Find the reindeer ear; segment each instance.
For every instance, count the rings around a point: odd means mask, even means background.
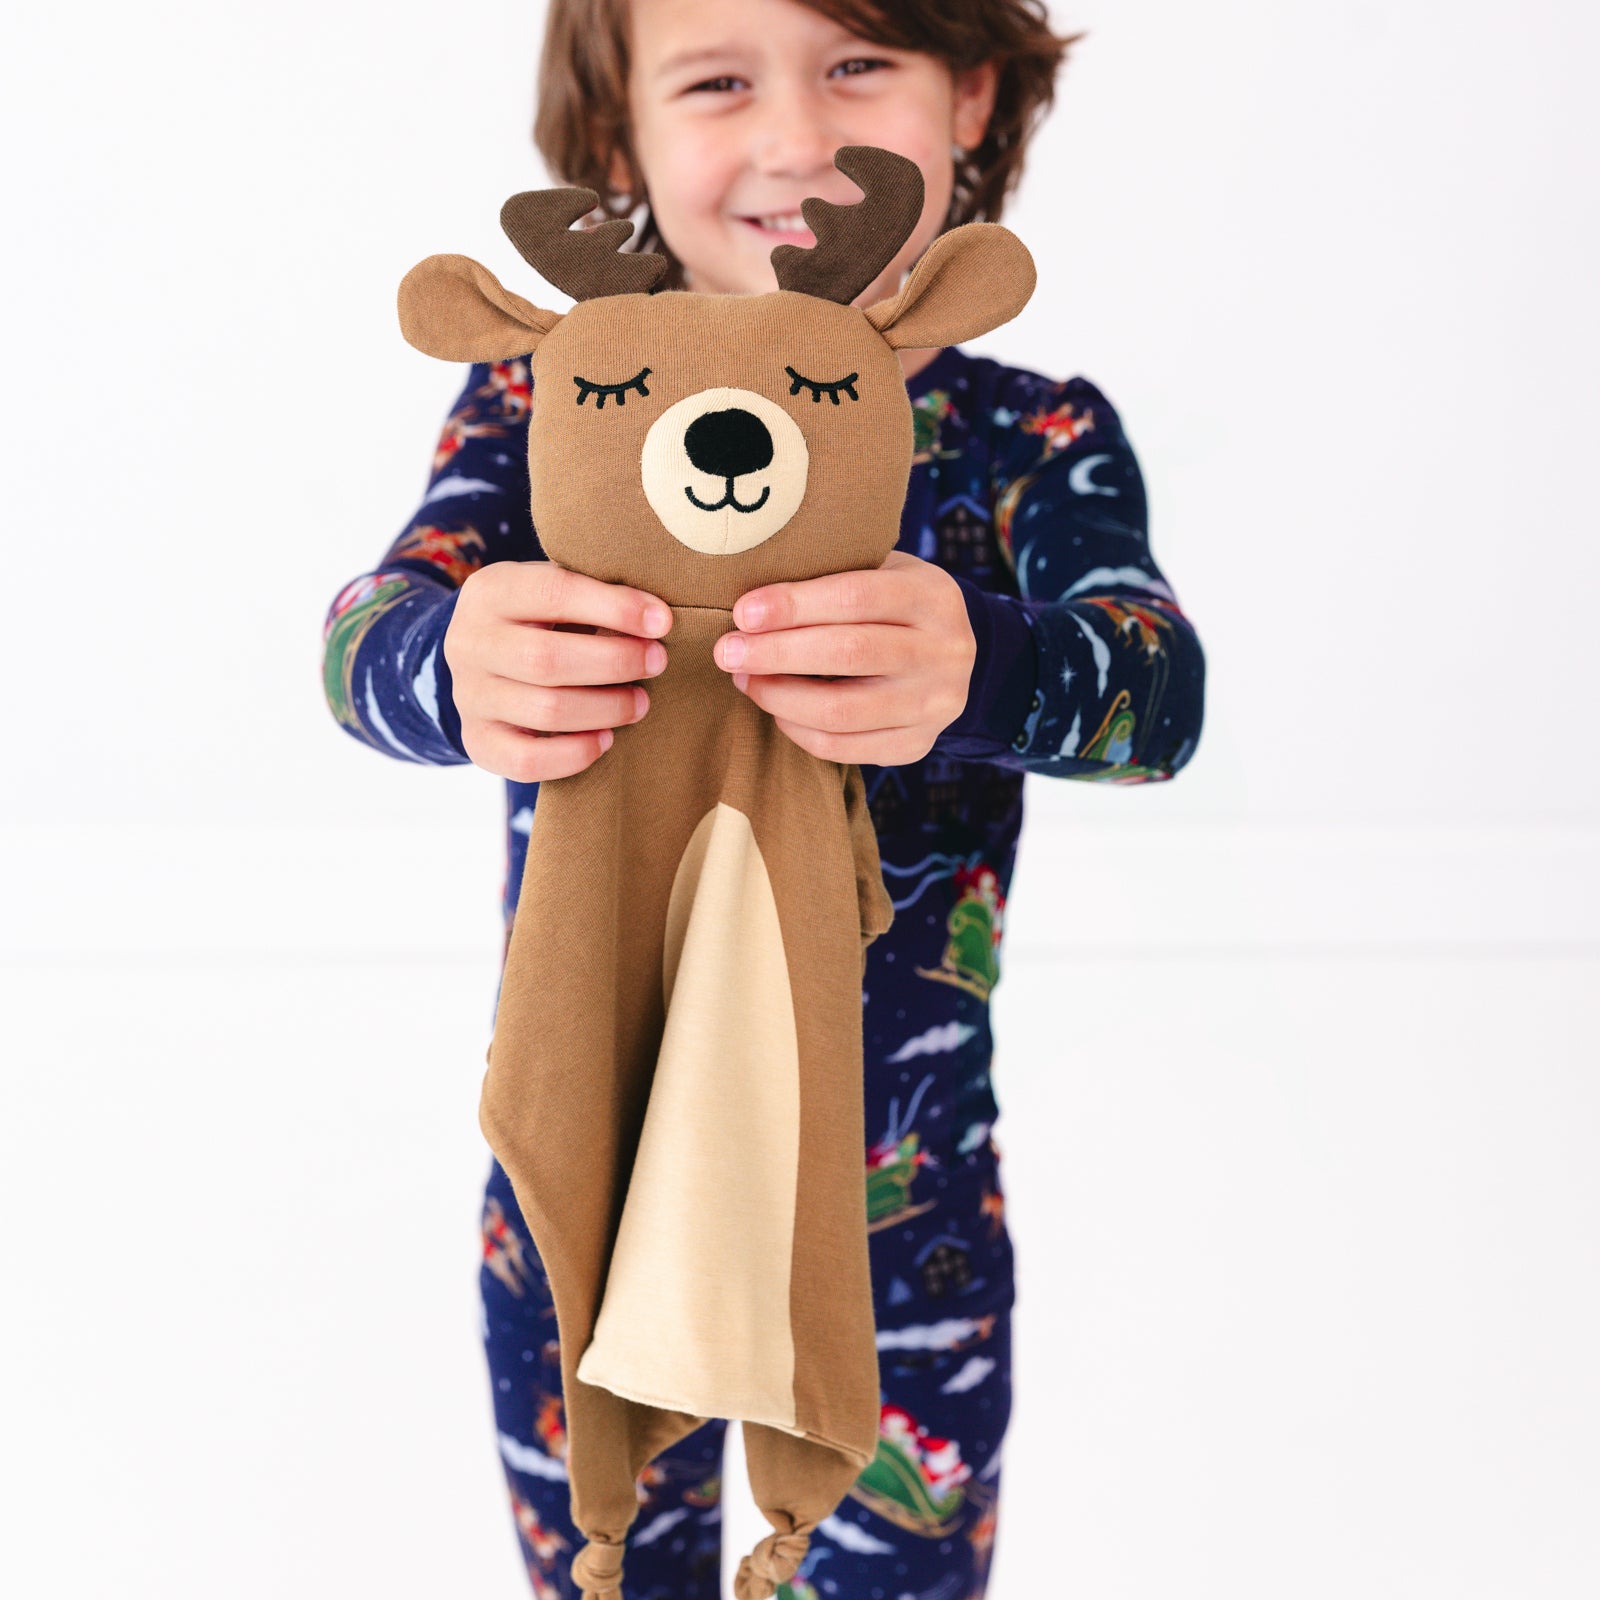
[[[427,257],[404,276],[397,295],[401,332],[409,344],[440,359],[462,362],[500,361],[530,353],[565,314],[543,310],[504,288],[490,271],[471,258],[451,253]]]
[[[1036,272],[1031,255],[1019,238],[1002,225],[978,222],[961,225],[937,237],[916,264],[900,293],[867,309],[865,315],[892,348],[934,348],[974,338],[1006,323],[1024,307],[1036,286]]]

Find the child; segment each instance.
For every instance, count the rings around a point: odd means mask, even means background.
[[[989,1007],[1022,814],[1023,774],[1129,783],[1169,779],[1192,757],[1201,731],[1205,659],[1150,550],[1142,476],[1115,410],[1086,379],[1054,380],[951,349],[903,353],[917,449],[897,549],[880,570],[770,586],[741,598],[717,659],[804,749],[861,765],[896,920],[868,949],[864,1010],[867,1187],[882,1397],[879,1455],[820,1529],[783,1595],[977,1600],[986,1591],[1010,1398],[1011,1255],[995,1139]],[[638,245],[669,257],[668,287],[751,294],[776,287],[768,253],[778,242],[813,243],[797,214],[804,197],[858,198],[831,161],[840,144],[881,144],[919,162],[928,206],[906,249],[857,304],[884,299],[940,230],[999,214],[1068,44],[1047,29],[1040,0],[878,0],[551,0],[542,71],[537,142],[558,179],[596,189],[614,213],[644,210]],[[528,362],[474,365],[441,436],[424,502],[375,570],[340,591],[325,624],[325,683],[333,714],[357,737],[404,760],[478,764],[508,779],[508,862],[502,898],[508,941],[538,783],[604,759],[612,728],[649,714],[647,682],[673,645],[646,616],[653,596],[542,564],[527,484]],[[583,1542],[570,1521],[559,1357],[549,1288],[504,1173],[492,1160],[483,1214],[484,1330],[503,1465],[531,1582],[538,1597],[572,1594],[566,1563]],[[715,1600],[720,1594],[720,1474],[725,1422],[712,1420],[645,1470],[625,1564],[629,1600]]]

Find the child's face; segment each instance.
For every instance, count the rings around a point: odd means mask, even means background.
[[[971,148],[981,140],[993,102],[995,73],[987,65],[957,77],[935,56],[865,43],[832,20],[792,0],[632,0],[629,101],[635,147],[661,236],[683,264],[688,287],[707,292],[764,293],[777,287],[769,252],[781,242],[809,247],[816,241],[799,216],[800,201],[814,195],[836,203],[855,203],[860,191],[831,164],[835,150],[848,143],[880,146],[917,161],[927,190],[921,220],[899,255],[855,303],[868,306],[897,290],[902,275],[936,236],[948,210],[954,182],[953,144]]]

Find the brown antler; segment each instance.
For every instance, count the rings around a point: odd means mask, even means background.
[[[616,217],[588,230],[572,231],[572,224],[598,206],[598,197],[594,191],[573,187],[521,192],[510,197],[500,209],[501,226],[522,257],[551,284],[578,301],[614,294],[650,291],[667,269],[667,259],[655,253],[622,253],[620,247],[633,233],[633,223]]]
[[[911,235],[921,215],[925,192],[921,171],[915,162],[885,149],[869,146],[842,146],[835,154],[834,165],[862,189],[865,199],[850,205],[836,205],[812,196],[801,203],[801,214],[818,241],[811,249],[786,244],[775,247],[770,254],[780,289],[802,292],[847,305],[883,271]]]

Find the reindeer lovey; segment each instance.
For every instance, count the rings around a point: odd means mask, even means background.
[[[896,544],[914,442],[899,348],[933,348],[981,335],[1016,315],[1035,284],[1029,252],[1003,226],[971,223],[937,237],[896,295],[865,310],[851,304],[902,249],[923,211],[917,165],[884,149],[844,147],[835,163],[866,195],[855,205],[803,202],[814,248],[776,247],[777,292],[748,296],[653,290],[666,260],[619,249],[633,229],[625,220],[569,231],[598,201],[583,189],[524,192],[505,202],[501,224],[525,260],[577,302],[565,313],[533,306],[468,257],[436,254],[405,275],[398,304],[407,341],[443,360],[484,363],[532,354],[531,515],[546,556],[574,571],[652,591],[672,607],[668,667],[651,682],[651,709],[586,770],[540,785],[483,1086],[480,1125],[508,1175],[547,1272],[558,1318],[572,1516],[587,1540],[571,1569],[588,1600],[620,1600],[624,1538],[638,1508],[635,1480],[654,1457],[711,1418],[742,1419],[751,1491],[773,1529],[739,1565],[735,1595],[760,1600],[794,1576],[811,1535],[874,1456],[880,1409],[867,1232],[861,990],[866,945],[892,921],[859,767],[816,758],[791,741],[712,659],[737,597],[760,585],[879,566]]]

